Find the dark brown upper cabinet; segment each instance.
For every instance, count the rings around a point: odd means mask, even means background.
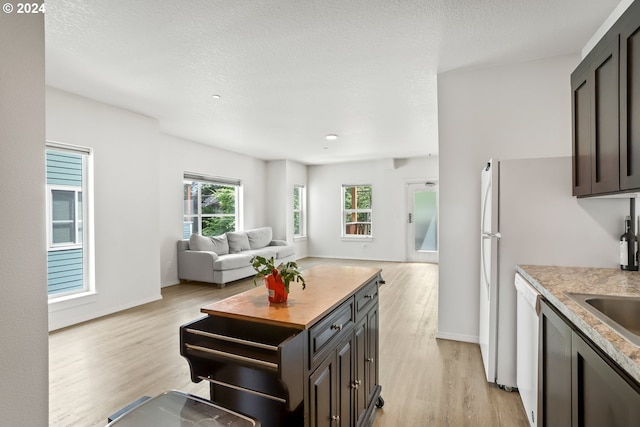
[[[588,79],[589,73],[588,63],[583,62],[574,72],[571,76],[572,98],[572,121],[573,125],[572,134],[573,162],[573,169],[572,173],[573,181],[573,195],[580,196],[591,194],[591,91],[592,82]]]
[[[640,184],[640,3],[635,2],[619,20],[620,54],[620,154],[620,190],[640,189]]]
[[[619,190],[620,163],[619,122],[619,48],[618,35],[609,35],[604,37],[572,74],[571,78],[573,98],[572,103],[573,131],[573,177],[574,195],[579,196],[611,193]]]
[[[571,75],[572,107],[573,194],[578,197],[640,191],[640,1],[636,1],[625,12],[581,63]]]

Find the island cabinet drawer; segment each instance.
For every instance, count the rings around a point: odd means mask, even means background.
[[[334,349],[336,344],[341,338],[352,331],[354,323],[354,298],[352,297],[339,306],[309,329],[310,363],[310,368],[313,369]]]
[[[192,381],[197,382],[204,380],[208,381],[217,387],[222,387],[228,390],[239,390],[289,405],[293,409],[302,401],[304,380],[301,376],[304,368],[304,361],[299,356],[306,345],[306,334],[300,330],[222,317],[208,316],[180,327],[180,352],[189,362]]]
[[[364,286],[361,290],[356,293],[355,298],[356,321],[360,320],[366,314],[370,307],[374,306],[378,298],[378,294],[379,276],[377,276]]]

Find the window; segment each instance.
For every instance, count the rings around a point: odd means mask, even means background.
[[[63,246],[82,245],[82,188],[77,188],[66,190],[50,186],[51,214],[51,229],[50,234],[51,238],[50,247]]]
[[[89,233],[84,233],[89,225],[87,220],[89,204],[84,201],[89,194],[89,185],[91,154],[89,149],[68,146],[60,144],[47,143],[46,158],[47,212],[47,286],[50,299],[89,291],[92,287],[90,281],[90,250]]]
[[[184,189],[183,193],[184,207],[183,236],[188,239],[191,234],[200,234],[204,236],[213,236],[236,230],[238,225],[239,209],[238,205],[240,185],[240,181],[223,178],[208,178],[200,175],[184,174]]]
[[[294,237],[302,237],[306,235],[305,206],[306,208],[305,190],[305,186],[295,185],[294,187],[293,204],[294,226]]]
[[[343,185],[342,190],[343,205],[342,218],[342,237],[372,237],[372,187],[369,185],[356,186],[352,185]]]

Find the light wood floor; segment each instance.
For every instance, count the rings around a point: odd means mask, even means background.
[[[351,261],[308,258],[298,262],[303,269],[318,264],[370,265],[382,268],[386,283],[380,290],[380,377],[385,405],[377,414],[374,427],[434,426],[528,426],[518,393],[509,393],[488,385],[485,380],[478,345],[436,339],[438,268],[430,264]],[[163,288],[163,300],[58,331],[50,333],[50,427],[90,427],[105,426],[108,415],[144,395],[153,396],[172,389],[208,397],[207,384],[195,384],[190,381],[188,364],[179,354],[179,326],[201,316],[199,307],[253,287],[251,278],[232,284],[221,290],[209,285],[190,283]]]

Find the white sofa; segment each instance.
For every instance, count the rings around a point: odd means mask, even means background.
[[[272,240],[272,227],[262,227],[243,231],[229,232],[219,236],[206,237],[194,234],[187,240],[181,240],[177,241],[178,255],[178,276],[181,281],[195,281],[219,284],[222,289],[226,283],[255,275],[255,271],[251,264],[252,257],[259,255],[267,258],[274,257],[277,265],[282,262],[295,261],[295,248],[282,240]]]

